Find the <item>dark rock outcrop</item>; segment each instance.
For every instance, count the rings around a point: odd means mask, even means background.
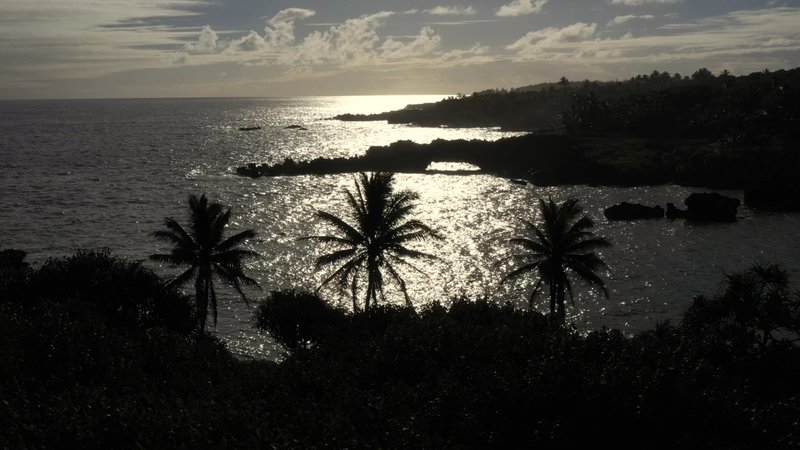
[[[307,128],[300,125],[290,125],[288,126],[287,126],[283,129],[288,129],[302,131],[306,131],[307,129]]]
[[[239,131],[252,131],[261,130],[261,127],[259,126],[254,126],[250,127],[241,127],[240,126]]]
[[[531,177],[530,170],[534,166],[537,172],[529,181],[538,185],[593,183],[602,184],[605,179],[594,176],[603,173],[594,166],[585,162],[581,155],[585,151],[580,142],[564,136],[548,135],[528,135],[515,138],[507,138],[494,142],[479,140],[462,140],[448,141],[439,139],[427,144],[419,144],[408,141],[398,141],[386,146],[374,146],[369,148],[364,155],[347,158],[319,158],[308,161],[296,161],[288,160],[275,164],[248,164],[237,169],[238,174],[253,177],[291,175],[313,175],[347,173],[363,171],[387,171],[407,173],[425,173],[431,162],[440,161],[467,163],[479,167],[481,172],[516,178]]]
[[[634,204],[626,202],[623,202],[617,205],[614,205],[604,210],[605,217],[609,220],[635,220],[660,218],[664,217],[665,213],[664,209],[660,206],[649,207],[641,204]]]
[[[682,210],[675,207],[674,203],[667,203],[667,207],[666,216],[669,219],[687,218],[689,213],[685,210]]]
[[[729,197],[716,193],[693,193],[683,201],[687,208],[687,218],[691,220],[700,221],[735,221],[738,208],[740,201],[735,198]]]

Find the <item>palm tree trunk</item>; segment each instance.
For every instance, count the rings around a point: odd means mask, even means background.
[[[369,272],[368,275],[368,280],[366,292],[365,302],[365,306],[364,310],[369,312],[370,306],[370,299],[372,294],[373,286],[373,276],[371,272]]]
[[[550,315],[551,317],[555,317],[556,307],[556,284],[554,281],[549,283],[550,295]]]
[[[559,282],[557,285],[557,301],[558,317],[559,321],[563,323],[565,320],[565,286],[563,282]]]
[[[204,331],[206,322],[208,301],[207,278],[205,271],[201,268],[195,283],[195,291],[196,289],[195,300],[196,312],[197,316],[196,318],[199,331]]]
[[[365,311],[368,311],[373,304],[377,302],[377,284],[376,279],[379,275],[378,270],[379,272],[377,261],[375,261],[375,257],[370,257],[368,260],[367,270],[368,278],[368,282],[366,298]]]

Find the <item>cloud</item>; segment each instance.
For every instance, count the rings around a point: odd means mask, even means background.
[[[280,11],[274,16],[266,21],[267,25],[264,30],[264,36],[252,30],[245,36],[232,40],[227,47],[221,50],[228,54],[277,52],[290,48],[295,44],[295,22],[309,18],[317,14],[313,10],[297,8],[289,8]]]
[[[300,45],[296,46],[290,54],[285,54],[279,62],[290,65],[295,64],[305,65],[326,64],[365,63],[373,59],[376,55],[376,48],[381,40],[376,30],[383,26],[388,18],[397,13],[388,11],[384,11],[347,20],[343,24],[332,26],[327,30],[322,32],[318,31],[313,32],[306,37]]]
[[[652,15],[625,15],[621,16],[617,16],[606,24],[610,27],[621,25],[629,22],[635,20],[652,20],[656,17]]]
[[[315,15],[315,11],[307,9],[295,8],[289,8],[281,11],[268,21],[268,25],[265,29],[265,35],[264,40],[271,48],[284,48],[294,44],[295,39],[294,32],[294,22],[306,19]]]
[[[674,70],[694,70],[700,66],[719,69],[755,70],[769,66],[785,67],[788,61],[798,61],[797,50],[800,46],[800,31],[795,24],[800,23],[800,8],[776,8],[760,10],[738,11],[682,23],[664,25],[658,28],[654,34],[633,36],[630,32],[617,39],[597,39],[592,25],[576,24],[562,28],[550,28],[529,33],[505,48],[514,52],[514,61],[557,61],[564,64],[587,63],[609,67],[624,65],[659,67]]]
[[[525,57],[540,56],[553,51],[558,51],[559,44],[584,41],[594,36],[597,25],[596,23],[589,24],[587,23],[580,22],[561,28],[551,27],[536,31],[530,32],[510,45],[505,48],[515,52],[520,56]]]
[[[185,44],[184,49],[185,52],[191,54],[210,54],[215,53],[220,49],[219,44],[219,38],[217,33],[207,24],[201,31],[198,41]]]
[[[475,15],[477,10],[472,6],[463,7],[455,6],[437,6],[433,8],[423,12],[433,15]]]
[[[273,48],[267,41],[266,39],[254,31],[250,31],[248,34],[240,38],[233,40],[225,50],[226,53],[255,52],[262,52],[267,51]]]
[[[441,36],[430,26],[423,26],[416,36],[382,38],[378,32],[389,18],[402,13],[384,11],[347,20],[343,23],[331,25],[324,31],[315,31],[304,37],[301,42],[296,42],[294,22],[314,16],[314,11],[294,8],[282,11],[267,21],[263,36],[254,30],[244,35],[224,43],[210,27],[204,27],[196,41],[183,45],[184,54],[204,55],[205,60],[181,58],[172,58],[175,62],[210,63],[224,61],[235,61],[248,66],[280,66],[290,73],[308,73],[311,67],[328,66],[355,66],[371,64],[391,64],[412,60],[418,61],[438,51],[441,44]],[[215,52],[218,57],[211,57]]]
[[[440,58],[441,64],[445,66],[455,66],[474,65],[490,63],[496,61],[496,58],[490,54],[491,49],[487,46],[476,44],[469,49],[463,50],[460,49],[452,50],[441,55]]]
[[[458,20],[444,21],[428,22],[427,25],[444,26],[460,26],[472,24],[485,23],[493,23],[498,21],[498,19],[479,19],[475,20]]]
[[[502,6],[496,13],[497,16],[504,17],[518,16],[541,12],[543,6],[549,1],[547,0],[522,0],[514,0],[510,3]]]
[[[612,0],[610,4],[619,5],[637,6],[648,5],[673,4],[681,3],[685,0]]]
[[[18,84],[30,84],[28,80],[35,80],[45,86],[52,80],[92,79],[117,72],[136,69],[140,70],[169,66],[174,49],[183,48],[187,40],[197,36],[197,27],[181,28],[169,23],[199,15],[195,9],[204,2],[184,0],[161,1],[123,0],[108,1],[98,0],[71,1],[55,0],[39,0],[35,1],[0,2],[0,57],[4,62],[0,72],[0,91]]]
[[[389,59],[404,59],[424,56],[430,54],[438,48],[441,42],[441,38],[430,26],[426,26],[421,29],[419,34],[409,43],[404,43],[390,38],[383,42],[381,46],[381,57]]]

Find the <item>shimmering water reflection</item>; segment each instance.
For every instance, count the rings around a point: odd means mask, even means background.
[[[410,271],[406,273],[410,295],[419,305],[433,301],[447,302],[458,296],[506,301],[522,306],[526,305],[530,286],[526,284],[500,285],[499,281],[506,268],[495,263],[510,250],[505,241],[523,230],[521,219],[538,220],[534,213],[537,199],[551,197],[557,201],[572,197],[579,198],[587,213],[597,221],[596,232],[612,241],[613,247],[601,253],[611,267],[607,277],[611,298],[607,300],[597,293],[577,288],[575,306],[569,309],[570,318],[582,329],[594,329],[603,325],[632,331],[648,327],[659,321],[678,319],[695,294],[714,293],[725,272],[744,269],[754,262],[783,261],[794,276],[798,273],[795,256],[800,247],[800,239],[794,226],[799,221],[796,215],[757,213],[745,208],[740,211],[740,221],[729,224],[699,225],[663,219],[631,222],[607,222],[602,215],[603,207],[623,201],[640,201],[647,203],[679,202],[693,191],[685,187],[669,186],[628,189],[579,186],[555,188],[523,186],[492,176],[398,175],[398,188],[414,190],[420,194],[418,217],[446,237],[446,241],[423,243],[417,248],[438,255],[442,261],[425,265],[427,278]],[[320,231],[312,219],[316,207],[343,216],[346,212],[342,191],[354,183],[350,176],[297,178],[287,198],[303,197],[302,203],[293,208],[283,204],[276,210],[288,212],[270,223],[262,234],[272,238],[257,245],[267,258],[256,267],[288,286],[316,287],[323,275],[312,271],[313,260],[322,250],[311,243],[294,241],[295,237]],[[544,312],[548,306],[541,296],[535,307]],[[402,295],[389,291],[389,297],[402,302]],[[782,235],[785,245],[769,244]],[[344,306],[348,305],[345,294],[337,294]],[[329,298],[337,298],[336,291],[324,291]],[[251,211],[252,216],[260,216],[269,212]],[[272,180],[258,180],[256,184],[272,183]],[[723,192],[739,198],[740,192]]]
[[[204,192],[234,209],[232,232],[253,227],[260,236],[249,244],[264,257],[249,264],[250,273],[268,290],[287,288],[315,289],[324,275],[313,271],[313,261],[323,250],[297,238],[320,231],[314,217],[316,209],[346,215],[343,191],[353,186],[353,176],[283,177],[253,180],[236,176],[233,168],[247,162],[274,162],[289,157],[299,160],[323,156],[349,156],[363,153],[371,145],[385,145],[403,138],[425,143],[437,138],[496,139],[514,134],[488,129],[425,129],[374,122],[344,123],[325,119],[343,112],[378,112],[420,100],[403,98],[368,99],[306,98],[294,99],[147,100],[64,102],[0,102],[0,246],[27,250],[31,261],[38,265],[48,257],[69,255],[80,249],[107,247],[114,253],[136,260],[166,250],[150,236],[168,215],[184,221],[187,194]],[[462,296],[526,305],[529,286],[497,284],[505,269],[494,264],[509,249],[504,241],[521,229],[520,218],[533,219],[537,198],[551,196],[557,201],[576,196],[597,223],[596,231],[615,245],[602,253],[611,269],[608,275],[609,301],[581,288],[568,318],[584,331],[605,325],[633,332],[662,320],[679,318],[695,294],[713,294],[725,273],[744,269],[754,262],[781,262],[797,284],[800,280],[800,214],[758,213],[742,207],[737,223],[704,225],[664,220],[608,223],[601,214],[604,207],[624,201],[652,204],[680,203],[693,189],[675,186],[624,189],[581,186],[540,188],[486,175],[398,174],[397,187],[420,193],[418,216],[445,236],[445,242],[425,243],[421,249],[440,256],[441,261],[423,265],[427,276],[406,272],[409,292],[417,305]],[[252,312],[230,290],[222,290],[218,332],[237,353],[275,358],[281,351],[250,328]],[[323,289],[326,298],[347,305],[346,295]],[[151,266],[166,276],[177,272],[172,268]],[[261,131],[239,132],[240,126],[262,126]],[[397,291],[388,291],[388,300],[403,301]],[[547,303],[541,299],[535,305],[544,312]],[[347,106],[362,101],[363,111]],[[285,129],[295,123],[308,130]],[[263,298],[264,293],[250,292],[252,298]],[[723,192],[741,198],[741,192]]]

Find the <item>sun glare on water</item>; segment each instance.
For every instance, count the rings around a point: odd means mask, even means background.
[[[444,99],[448,95],[363,95],[359,96],[350,96],[334,97],[341,106],[344,111],[363,114],[374,114],[402,109],[410,105],[417,105],[427,103],[433,103]]]

